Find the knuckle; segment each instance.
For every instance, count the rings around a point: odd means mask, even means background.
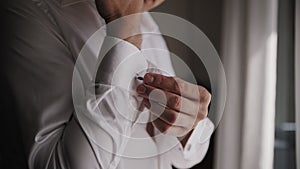
[[[178,84],[178,79],[177,81],[175,77],[168,77],[168,79],[171,83],[170,87],[171,89],[172,90],[176,92],[179,92],[180,90],[180,88]]]
[[[177,93],[181,94],[181,90],[184,90],[185,88],[185,86],[186,84],[178,80],[176,80],[175,85],[176,85],[175,90]]]
[[[208,112],[207,108],[202,108],[199,113],[198,112],[197,119],[198,121],[202,120],[207,117]]]
[[[178,108],[179,106],[180,99],[176,96],[172,96],[169,101],[170,106],[174,108]]]
[[[200,101],[207,104],[210,103],[211,99],[211,94],[207,91],[208,90],[203,87],[200,87]]]
[[[174,89],[175,93],[179,93],[180,95],[181,91],[180,93],[180,88],[179,84],[175,81],[173,84],[173,91]]]

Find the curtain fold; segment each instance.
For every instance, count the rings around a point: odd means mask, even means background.
[[[275,108],[276,78],[277,35],[277,0],[225,0],[225,4],[223,24],[223,35],[222,56],[226,74],[228,87],[227,101],[223,118],[217,132],[216,157],[216,162],[215,169],[272,169],[273,165]]]

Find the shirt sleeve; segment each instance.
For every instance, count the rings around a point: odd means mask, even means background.
[[[205,156],[207,152],[209,145],[210,138],[214,130],[214,124],[207,118],[203,119],[205,120],[200,121],[194,130],[184,148],[183,148],[181,144],[178,144],[179,147],[173,149],[167,154],[171,160],[173,165],[178,168],[190,168],[195,165],[201,162]]]
[[[121,157],[132,133],[132,128],[138,115],[138,110],[136,109],[140,103],[134,93],[136,72],[146,69],[148,65],[138,48],[131,44],[123,40],[116,38],[107,36],[104,40],[98,59],[99,64],[99,68],[96,74],[96,79],[95,83],[90,83],[82,87],[85,93],[77,103],[76,115],[82,127],[92,144],[99,162],[103,168],[123,168],[120,164]],[[81,79],[82,74],[77,77]]]
[[[8,41],[7,41],[9,47],[3,56],[1,63],[1,68],[3,71],[3,82],[8,84],[9,88],[9,97],[16,111],[6,112],[9,113],[16,113],[16,118],[12,123],[20,128],[20,141],[23,145],[24,153],[24,158],[27,160],[29,169],[61,169],[70,168],[74,169],[93,168],[100,168],[89,142],[73,114],[74,110],[72,100],[72,78],[74,66],[74,61],[67,44],[62,37],[58,28],[45,16],[43,11],[35,8],[35,4],[31,5],[35,1],[18,1],[17,7],[10,7],[5,11],[7,15],[6,19],[10,20],[11,25],[9,25],[11,29],[7,34]],[[22,5],[27,6],[22,9]]]

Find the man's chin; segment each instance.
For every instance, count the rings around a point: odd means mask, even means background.
[[[157,7],[162,4],[165,0],[144,0],[144,10],[147,11],[154,9],[156,7]]]

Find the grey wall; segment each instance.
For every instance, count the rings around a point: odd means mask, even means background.
[[[211,1],[203,0],[166,0],[162,5],[154,10],[155,11],[164,12],[172,14],[179,16],[188,20],[199,27],[209,38],[212,42],[218,51],[220,48],[221,32],[222,10],[222,5],[223,0],[209,0]]]
[[[194,24],[204,32],[211,41],[220,54],[221,35],[222,19],[222,12],[223,0],[209,0],[211,1],[203,0],[167,0],[164,4],[154,10],[154,11],[159,12],[163,12],[175,15],[186,19]],[[192,70],[197,80],[198,84],[202,85],[209,89],[210,87],[209,78],[203,65],[197,58],[193,52],[187,47],[181,43],[171,38],[166,37],[167,43],[171,51],[182,59]],[[209,150],[204,160],[198,165],[193,168],[197,169],[213,169],[214,136],[213,136]],[[191,79],[189,74],[184,70],[180,69],[178,66],[175,71],[178,76],[187,80]],[[172,60],[174,65],[178,64],[176,60]]]
[[[200,30],[206,34],[217,50],[220,54],[221,34],[222,8],[222,0],[213,0],[209,1],[201,0],[167,0],[160,6],[154,10],[158,12],[163,12],[175,15],[183,18],[189,21],[197,26]],[[206,71],[204,66],[195,54],[187,47],[179,42],[171,38],[166,38],[170,51],[180,57],[192,70],[196,78],[199,83],[207,88],[210,88],[209,81]],[[181,68],[180,64],[173,58],[173,63],[176,68],[176,72],[177,76],[187,80],[191,79],[189,72]]]

